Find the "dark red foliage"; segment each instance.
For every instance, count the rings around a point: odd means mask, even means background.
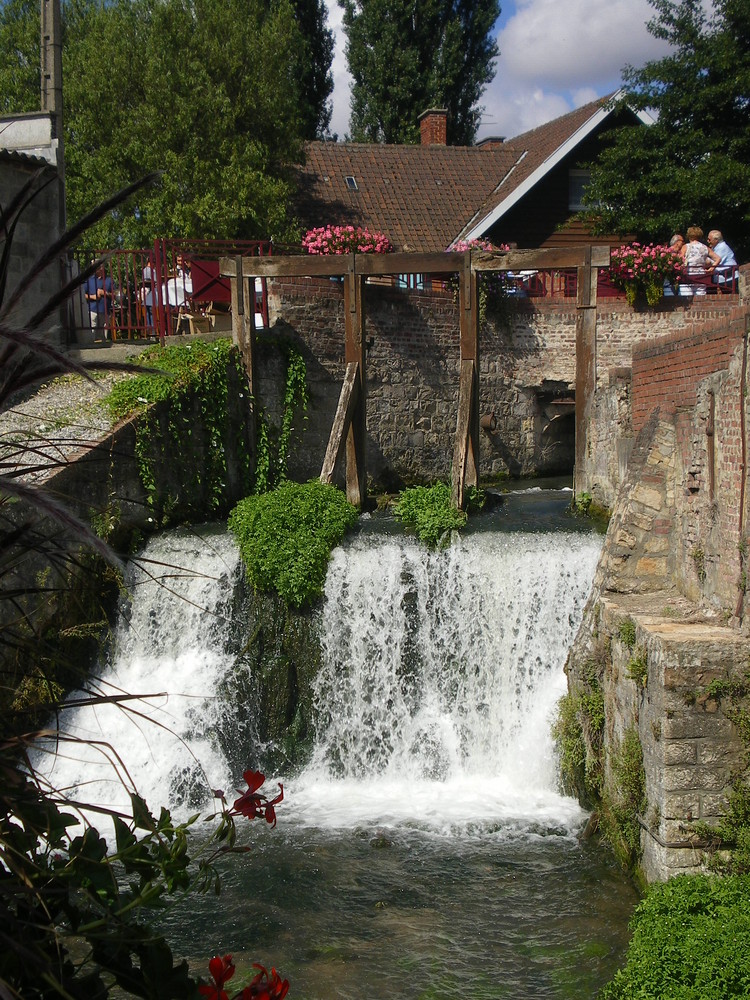
[[[276,969],[272,967],[270,976],[265,968],[258,964],[254,964],[253,968],[260,969],[259,973],[254,977],[249,986],[242,989],[241,1000],[283,1000],[289,989],[289,980],[282,980]]]

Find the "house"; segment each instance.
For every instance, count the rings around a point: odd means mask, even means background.
[[[622,242],[617,238],[595,237],[574,217],[582,205],[582,193],[589,175],[583,164],[595,159],[605,133],[624,123],[653,121],[648,115],[614,107],[620,91],[590,103],[512,139],[489,138],[471,147],[446,146],[446,110],[430,109],[420,117],[421,145],[312,142],[306,144],[306,162],[299,170],[298,216],[306,229],[333,223],[358,225],[388,234],[396,250],[422,252],[443,251],[458,239],[490,238],[494,243],[513,243],[521,248]]]

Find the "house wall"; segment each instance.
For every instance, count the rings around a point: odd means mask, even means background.
[[[8,281],[5,298],[6,302],[22,278],[40,255],[60,233],[59,220],[60,194],[55,167],[45,167],[42,181],[53,178],[22,213],[13,235],[12,250],[9,261]],[[0,149],[0,206],[7,207],[26,182],[40,167],[41,161],[23,156],[4,154]],[[61,288],[61,265],[53,261],[36,280],[12,314],[11,321],[20,326],[48,298]],[[60,317],[54,314],[42,329],[60,342],[63,335]]]
[[[602,148],[602,137],[618,123],[610,121],[602,125],[578,145],[574,151],[560,161],[486,233],[494,244],[516,243],[519,248],[557,247],[586,244],[619,246],[628,241],[613,234],[593,236],[591,227],[576,217],[576,211],[569,209],[569,171],[586,165],[597,158]]]

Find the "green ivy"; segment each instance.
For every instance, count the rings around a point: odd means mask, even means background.
[[[138,357],[138,366],[157,370],[138,372],[133,378],[116,383],[104,403],[115,421],[140,413],[136,431],[135,456],[148,505],[165,521],[179,505],[188,510],[198,501],[202,514],[219,511],[224,502],[227,473],[226,456],[229,370],[234,366],[239,384],[245,383],[241,357],[228,339],[209,342],[197,341],[190,344],[148,348]],[[243,479],[249,483],[250,455],[241,434],[235,445]],[[166,464],[173,480],[177,481],[177,495],[166,494],[161,485],[160,469]],[[200,411],[200,429],[195,426],[196,400]],[[154,408],[155,403],[165,404],[167,416]]]
[[[607,838],[619,856],[629,864],[635,864],[640,855],[640,817],[646,807],[645,774],[642,749],[638,732],[634,726],[625,731],[622,741],[611,753],[610,762],[612,773],[612,790],[606,799],[603,819]]]
[[[357,521],[358,511],[337,488],[316,480],[303,484],[285,482],[269,493],[246,497],[231,512],[228,523],[237,540],[248,575],[256,590],[264,592],[276,592],[291,606],[298,608],[311,603],[322,594],[331,550]]]
[[[466,511],[458,510],[452,506],[450,485],[439,482],[430,487],[420,486],[412,487],[402,491],[393,507],[395,516],[404,524],[415,530],[421,541],[430,546],[443,546],[449,543],[452,531],[461,529],[466,523],[467,517]]]
[[[561,698],[558,704],[557,715],[552,727],[552,733],[559,758],[563,789],[569,794],[577,794],[585,804],[593,805],[600,799],[603,779],[603,742],[605,721],[604,698],[600,682],[593,666],[589,664],[585,671],[582,684]]]
[[[302,355],[292,348],[288,348],[284,399],[281,426],[277,436],[275,456],[272,444],[272,429],[266,416],[261,410],[257,414],[256,466],[254,490],[256,494],[264,493],[286,480],[290,445],[295,420],[300,413],[302,423],[306,423],[309,398],[306,374],[306,366]]]

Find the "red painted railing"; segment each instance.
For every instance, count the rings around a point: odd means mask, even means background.
[[[213,329],[231,331],[230,305],[231,295],[230,280],[219,275],[219,258],[226,256],[266,256],[272,253],[272,243],[267,241],[189,240],[157,239],[151,249],[128,250],[122,249],[96,251],[92,257],[104,257],[104,271],[97,281],[104,289],[101,306],[95,306],[86,297],[87,290],[93,292],[97,283],[96,276],[81,285],[72,303],[72,324],[79,344],[110,340],[158,340],[163,344],[167,337],[181,333],[207,332]],[[256,326],[268,327],[268,305],[266,279],[256,279]],[[79,271],[90,262],[83,254],[78,254],[72,265]]]

